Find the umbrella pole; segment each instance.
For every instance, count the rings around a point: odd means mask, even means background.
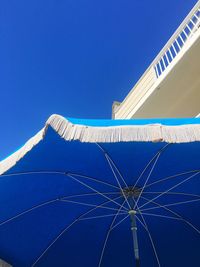
[[[135,216],[136,212],[135,210],[130,210],[129,213],[131,221],[131,229],[133,238],[134,252],[136,265],[134,266],[139,267],[140,267],[139,252],[138,242],[137,233],[137,229],[136,220]]]

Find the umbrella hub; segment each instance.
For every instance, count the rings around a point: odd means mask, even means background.
[[[135,198],[139,197],[140,194],[142,189],[139,187],[132,186],[128,186],[128,187],[123,188],[121,194],[126,196],[128,198]]]

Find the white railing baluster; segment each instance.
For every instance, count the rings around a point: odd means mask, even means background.
[[[180,47],[179,43],[177,39],[175,41],[179,49],[180,52],[181,49],[181,45]]]
[[[190,19],[190,21],[193,25],[193,29],[194,28],[198,29],[197,25],[194,23],[192,19]]]
[[[173,54],[172,56],[171,48],[168,48],[169,54],[170,52],[171,60],[172,61],[174,57]]]
[[[181,34],[179,36],[184,46],[185,40],[182,38]]]
[[[198,22],[200,19],[195,13],[194,15]]]
[[[175,53],[176,56],[177,54],[177,52],[175,47],[173,43],[172,46],[172,47]]]
[[[164,66],[164,70],[165,70],[167,66],[166,66],[164,58],[164,55],[162,58],[162,62]]]
[[[183,31],[183,32],[187,40],[188,37],[188,34],[186,32],[184,28]]]
[[[163,70],[162,71],[161,60],[160,58],[159,63],[160,72],[162,72],[159,74],[162,74]]]
[[[188,29],[191,35],[192,31],[188,24],[186,26]]]
[[[165,62],[165,57],[164,59],[165,54],[162,58],[162,60],[164,67],[164,71],[167,67],[167,66]]]
[[[158,78],[159,77],[158,66],[156,63],[155,67],[156,77]]]
[[[167,53],[166,51],[165,55],[168,65],[170,64],[170,61],[168,57]]]

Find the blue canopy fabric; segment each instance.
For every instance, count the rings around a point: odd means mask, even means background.
[[[65,119],[55,115],[37,136],[33,138],[18,151],[0,163],[0,235],[0,258],[14,266],[25,267],[31,266],[106,267],[136,266],[137,244],[139,249],[140,267],[147,267],[198,266],[200,259],[199,253],[200,243],[200,134],[200,119],[122,120],[93,120]],[[154,129],[152,137],[148,136]],[[164,141],[170,138],[171,142]],[[131,215],[130,211],[136,212]]]
[[[67,118],[68,120],[74,124],[79,125],[84,125],[98,127],[98,126],[102,127],[105,126],[113,126],[132,125],[146,125],[159,124],[171,126],[185,125],[194,124],[199,124],[200,122],[200,118],[179,118],[155,119],[128,119],[117,119],[113,120],[105,119],[97,119],[99,120],[91,119],[85,119],[71,118]]]

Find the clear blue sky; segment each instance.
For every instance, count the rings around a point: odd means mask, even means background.
[[[95,118],[110,118],[112,102],[116,100],[121,101],[126,95],[193,6],[198,0],[60,0],[5,0],[0,2],[0,97],[1,101],[0,110],[0,160],[14,151],[41,128],[46,120],[53,112],[70,117]]]

